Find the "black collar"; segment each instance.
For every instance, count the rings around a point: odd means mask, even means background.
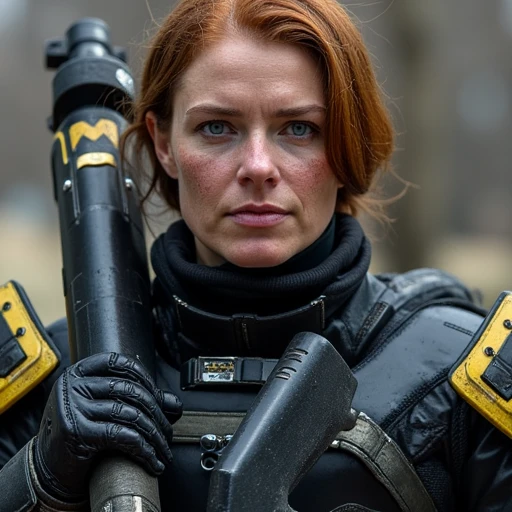
[[[165,347],[166,352],[183,352],[181,360],[214,350],[217,354],[242,355],[255,355],[267,357],[278,357],[296,332],[307,330],[321,333],[329,304],[335,304],[338,309],[359,287],[368,271],[370,260],[370,247],[358,222],[348,215],[336,215],[333,250],[320,264],[299,272],[257,276],[220,267],[208,267],[196,264],[193,235],[182,220],[173,224],[167,232],[156,240],[152,250],[152,262],[157,277],[154,283],[154,296],[158,320],[164,331]]]

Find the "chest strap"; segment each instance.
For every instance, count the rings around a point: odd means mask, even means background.
[[[359,413],[355,427],[351,430],[338,433],[335,439],[331,444],[331,448],[348,452],[362,462],[390,493],[404,512],[435,512],[436,510],[431,498],[417,474],[414,468],[404,455],[396,443],[373,421],[363,413]],[[233,435],[246,414],[239,412],[217,412],[185,411],[181,419],[174,424],[173,443],[199,443],[202,436],[207,433],[214,433],[218,436]]]

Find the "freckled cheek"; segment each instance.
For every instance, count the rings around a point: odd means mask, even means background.
[[[212,159],[182,151],[180,151],[178,161],[180,188],[180,192],[196,198],[202,201],[207,201],[212,199],[215,194],[220,193],[218,182],[219,170],[216,165],[212,165]]]
[[[321,195],[325,206],[325,201],[331,197],[335,197],[337,192],[337,182],[335,177],[328,164],[326,158],[318,158],[308,160],[301,170],[296,176],[294,180],[297,188],[296,192],[305,197],[317,201]]]

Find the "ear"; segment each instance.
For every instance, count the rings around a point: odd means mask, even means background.
[[[171,147],[169,133],[168,131],[162,131],[158,126],[157,117],[155,113],[150,111],[145,115],[145,121],[147,129],[153,141],[156,156],[167,174],[172,178],[177,179],[178,175],[177,169]]]

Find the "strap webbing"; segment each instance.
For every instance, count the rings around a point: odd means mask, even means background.
[[[208,434],[214,434],[219,436],[232,435],[236,430],[245,416],[245,413],[227,412],[184,411],[182,416],[173,426],[173,443],[198,443],[203,435]]]
[[[387,489],[404,512],[435,512],[436,510],[432,500],[412,465],[404,455],[398,446],[379,426],[363,413],[360,412],[355,426],[352,430],[339,432],[330,447],[339,449],[350,453],[360,460]],[[185,411],[179,421],[174,424],[173,443],[199,443],[203,434],[212,433],[221,436],[234,434],[246,414],[239,412],[217,412]]]
[[[399,447],[379,426],[363,413],[359,413],[355,427],[349,431],[343,431],[338,434],[333,444],[337,448],[349,452],[365,464],[374,475],[388,490],[399,505],[402,511],[413,512],[435,512],[435,507],[431,498],[412,465],[407,459]]]

